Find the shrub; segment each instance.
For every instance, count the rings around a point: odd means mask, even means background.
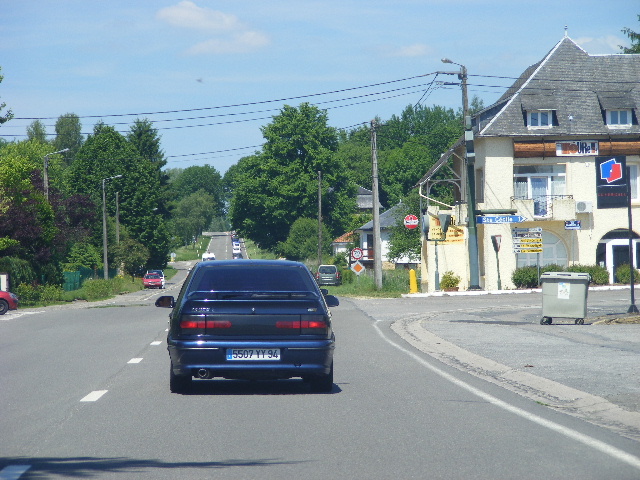
[[[356,275],[350,268],[346,268],[341,270],[342,276],[342,280],[343,284],[350,284],[354,283]]]
[[[520,267],[514,270],[511,277],[512,281],[517,288],[533,288],[537,287],[539,283],[538,274],[538,270],[537,266],[523,266],[525,267]]]
[[[617,268],[615,272],[618,283],[629,284],[631,279],[631,270],[629,264],[622,264]],[[634,268],[634,283],[640,283],[640,271]]]
[[[459,285],[461,278],[452,271],[446,271],[442,276],[440,280],[440,287],[444,289],[455,288]]]
[[[609,283],[609,274],[605,267],[598,265],[588,265],[574,264],[567,269],[567,271],[572,272],[576,272],[589,273],[591,277],[591,283],[597,285],[605,285]]]
[[[36,288],[32,285],[25,283],[20,283],[16,288],[14,293],[18,296],[20,300],[20,304],[24,306],[33,305],[37,302],[38,298],[38,293]]]

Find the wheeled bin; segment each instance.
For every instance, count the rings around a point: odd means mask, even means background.
[[[575,324],[584,324],[584,319],[587,314],[587,301],[588,287],[591,279],[589,273],[571,272],[546,272],[541,275],[542,292],[543,296],[542,301],[542,318],[539,324],[547,325],[552,323],[553,318],[571,318],[575,320]]]

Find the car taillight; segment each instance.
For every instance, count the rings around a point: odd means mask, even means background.
[[[196,335],[205,333],[205,316],[194,316],[186,315],[181,318],[180,324],[180,328],[183,334]]]
[[[276,327],[284,329],[300,329],[302,334],[316,334],[326,332],[328,329],[328,325],[324,316],[316,315],[301,315],[300,320],[286,321],[280,321],[276,322]]]
[[[181,333],[193,335],[204,334],[205,330],[225,328],[231,328],[232,325],[230,321],[224,320],[206,320],[204,316],[194,316],[184,315],[180,323]]]
[[[207,329],[226,328],[231,328],[232,325],[230,321],[222,320],[207,320],[206,323],[206,327]]]

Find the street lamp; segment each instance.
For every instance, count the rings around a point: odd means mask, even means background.
[[[123,177],[121,175],[114,176],[102,179],[102,196],[103,218],[103,259],[104,279],[108,281],[108,269],[107,246],[107,233],[106,210],[106,200],[105,185],[106,181]]]
[[[468,207],[468,232],[469,236],[468,243],[469,260],[470,290],[480,290],[479,277],[479,264],[477,234],[476,217],[475,180],[475,154],[473,142],[473,133],[471,125],[471,120],[468,114],[467,75],[467,70],[464,65],[454,62],[447,58],[440,60],[444,63],[458,65],[461,69],[457,76],[461,81],[463,112],[463,120],[465,131],[465,157],[467,169]]]
[[[45,197],[48,203],[49,197],[48,172],[49,160],[49,156],[52,155],[62,153],[69,151],[69,147],[61,150],[44,155],[44,164],[43,175],[44,189]]]

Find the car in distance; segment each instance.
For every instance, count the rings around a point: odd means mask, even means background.
[[[143,278],[143,284],[144,288],[154,288],[163,289],[165,285],[164,277],[156,273],[146,273]]]
[[[202,254],[202,261],[208,261],[215,260],[216,258],[214,253],[212,252],[208,252],[208,251]]]
[[[316,274],[316,280],[319,285],[342,285],[342,277],[340,272],[336,265],[320,265]]]
[[[11,292],[5,291],[0,290],[0,315],[4,315],[7,311],[11,310],[15,310],[18,308],[19,300],[17,296]]]
[[[303,263],[281,260],[223,260],[196,264],[187,277],[177,299],[172,296],[161,296],[156,301],[156,306],[171,308],[167,345],[170,358],[170,390],[179,394],[188,391],[194,378],[203,379],[224,378],[228,379],[273,380],[299,377],[310,384],[311,391],[330,392],[333,387],[333,356],[335,340],[329,307],[338,306],[340,300],[319,288],[307,267]]]

